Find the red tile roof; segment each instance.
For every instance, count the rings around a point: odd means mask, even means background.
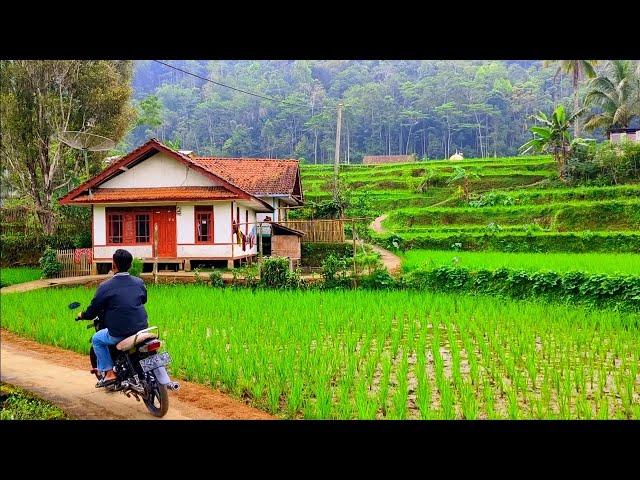
[[[290,159],[233,158],[205,157],[195,157],[190,159],[208,171],[225,179],[231,183],[253,195],[289,195],[293,193],[296,185],[298,170],[298,161]]]
[[[239,198],[237,194],[228,190],[224,187],[217,186],[213,187],[164,187],[142,188],[94,188],[92,198],[86,193],[75,198],[73,203],[95,203],[116,201],[121,202],[151,201],[196,200],[217,200],[234,199]]]

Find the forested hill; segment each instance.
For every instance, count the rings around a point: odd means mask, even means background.
[[[516,154],[518,147],[529,138],[530,115],[540,110],[548,112],[560,101],[570,107],[572,90],[570,79],[556,74],[557,66],[544,67],[540,61],[169,61],[172,65],[225,84],[282,100],[287,103],[277,103],[215,85],[151,61],[136,61],[133,85],[140,124],[128,136],[126,146],[138,145],[152,136],[204,155],[281,157],[300,158],[311,164],[333,162],[336,122],[336,104],[344,103],[341,162],[359,163],[363,155],[415,153],[418,157],[444,158],[460,150],[467,157],[506,156]]]

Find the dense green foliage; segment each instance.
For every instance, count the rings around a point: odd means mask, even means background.
[[[447,158],[457,150],[469,156],[513,155],[528,136],[526,129],[532,113],[539,110],[548,111],[558,102],[570,103],[573,90],[571,79],[538,61],[351,61],[347,60],[249,61],[193,61],[170,61],[175,66],[216,81],[286,101],[279,104],[216,86],[151,61],[136,61],[133,84],[140,120],[128,140],[127,148],[141,143],[151,135],[164,139],[179,139],[181,147],[209,155],[302,158],[311,163],[326,163],[334,160],[336,105],[339,100],[345,105],[343,113],[343,161],[360,162],[363,155],[416,153],[419,158]]]
[[[330,255],[333,255],[338,258],[351,258],[353,255],[353,246],[347,243],[341,244],[319,243],[304,242],[301,246],[302,265],[310,267],[320,267],[322,264],[324,259]]]
[[[299,273],[295,271],[291,271],[289,259],[278,257],[269,257],[264,259],[260,267],[260,285],[269,288],[279,288],[283,289],[294,288],[302,287],[302,281]]]
[[[405,250],[416,249],[441,250],[489,250],[511,252],[616,252],[640,253],[640,233],[632,232],[521,232],[507,231],[496,233],[461,233],[450,232],[422,234],[384,234],[371,236],[374,242],[385,248]]]
[[[83,235],[66,236],[64,235],[42,236],[22,235],[2,235],[0,238],[0,266],[14,266],[19,265],[30,266],[34,266],[38,265],[38,261],[44,252],[47,246],[55,249],[78,248],[85,248],[91,246],[91,238],[87,238]]]
[[[48,246],[40,259],[39,258],[39,262],[41,269],[43,278],[50,278],[54,277],[59,274],[62,270],[62,265],[57,259],[57,255],[55,250]]]
[[[133,62],[106,60],[1,60],[2,80],[0,84],[0,122],[2,126],[2,141],[0,145],[0,155],[9,190],[30,201],[44,233],[51,236],[55,231],[55,205],[57,197],[101,170],[106,152],[88,153],[86,163],[81,152],[62,143],[59,135],[65,131],[79,131],[106,136],[118,142],[128,130],[134,113],[129,102],[132,91],[131,84]]]
[[[636,380],[640,366],[637,314],[554,304],[467,295],[405,291],[294,291],[214,289],[203,285],[149,286],[147,308],[151,325],[158,325],[166,348],[173,357],[169,372],[175,377],[221,388],[255,405],[288,418],[346,419],[457,418],[537,418],[546,419],[627,418],[640,419],[637,397],[640,387]],[[87,353],[89,333],[74,321],[65,305],[75,300],[87,305],[93,290],[77,287],[3,295],[1,309],[4,328],[44,343]]]
[[[567,176],[570,181],[576,183],[606,185],[617,185],[629,182],[640,182],[640,143],[625,141],[618,144],[612,144],[608,142],[580,146],[574,149],[567,165]]]
[[[561,273],[551,270],[529,271],[503,267],[495,270],[485,269],[470,269],[465,267],[442,266],[432,269],[419,269],[409,272],[403,279],[404,286],[425,290],[504,295],[518,299],[541,297],[557,301],[569,301],[602,307],[607,306],[640,311],[640,275],[620,275],[598,274],[575,271]]]
[[[0,383],[0,420],[63,420],[68,418],[64,412],[55,406],[50,404],[30,393],[24,390],[5,383]]]
[[[538,253],[528,252],[524,253],[484,251],[480,252],[435,250],[409,250],[403,254],[403,271],[407,272],[416,269],[431,269],[441,266],[459,266],[474,269],[484,268],[491,269],[506,267],[514,269],[522,269],[530,271],[551,270],[562,272],[577,270],[594,273],[640,274],[640,253]]]
[[[21,267],[12,268],[2,267],[0,270],[0,287],[3,287],[27,282],[40,279],[42,274],[41,270],[37,268]]]

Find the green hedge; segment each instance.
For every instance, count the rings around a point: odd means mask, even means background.
[[[491,270],[486,269],[472,270],[462,267],[443,266],[435,269],[413,271],[403,276],[402,283],[406,288],[426,289],[440,291],[504,295],[519,299],[542,297],[552,300],[570,301],[598,306],[615,307],[640,311],[640,275],[619,275],[593,274],[582,272],[572,272],[560,273],[552,271],[531,272],[506,268]]]
[[[640,233],[612,232],[544,232],[533,233],[508,231],[508,232],[478,234],[464,233],[459,233],[427,235],[398,235],[394,234],[372,235],[372,241],[385,248],[404,250],[417,249],[450,250],[455,249],[467,251],[489,250],[513,252],[607,252],[640,253]]]
[[[91,237],[83,233],[72,236],[71,235],[39,236],[11,235],[4,235],[0,236],[0,266],[38,266],[39,259],[43,254],[47,246],[55,249],[72,248],[85,248],[91,246]]]
[[[351,244],[343,243],[339,244],[321,243],[302,243],[301,250],[302,262],[302,266],[313,267],[321,267],[325,258],[332,254],[338,258],[351,258],[353,255],[353,247]]]

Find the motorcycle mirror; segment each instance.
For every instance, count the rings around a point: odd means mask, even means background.
[[[73,302],[68,305],[68,308],[72,310],[78,308],[81,304],[78,302]]]

